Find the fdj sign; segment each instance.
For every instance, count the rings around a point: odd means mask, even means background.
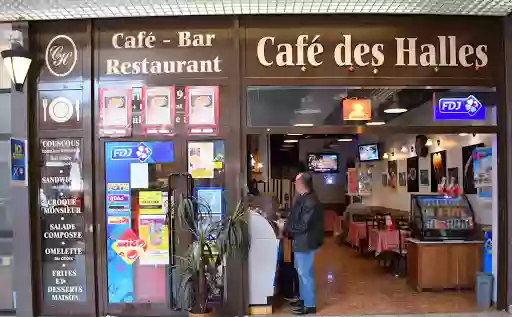
[[[151,157],[152,152],[151,148],[142,142],[135,147],[131,146],[125,146],[127,147],[120,146],[112,148],[111,155],[111,160],[133,160],[137,159],[141,162],[144,162]]]
[[[485,108],[482,104],[477,98],[472,95],[465,98],[445,98],[439,99],[438,103],[434,108],[434,120],[485,120],[486,117]]]

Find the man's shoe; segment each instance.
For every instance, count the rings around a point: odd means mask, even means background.
[[[294,299],[296,300],[292,301],[289,302],[291,306],[295,308],[296,307],[303,307],[303,302],[299,299]]]
[[[301,306],[294,308],[293,311],[292,311],[294,315],[299,315],[316,314],[316,311],[317,313],[316,307],[307,307]]]

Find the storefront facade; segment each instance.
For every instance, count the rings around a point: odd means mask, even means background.
[[[498,133],[498,146],[506,148],[506,119],[502,20],[498,18],[476,18],[340,16],[310,17],[306,24],[303,16],[286,17],[211,17],[119,19],[37,22],[30,25],[30,48],[40,64],[29,80],[31,160],[33,166],[38,166],[31,175],[30,192],[33,197],[40,196],[39,203],[32,205],[34,311],[36,315],[59,316],[71,314],[83,316],[153,316],[178,314],[172,304],[173,290],[166,287],[166,271],[152,271],[146,267],[132,267],[116,258],[112,245],[133,217],[129,199],[124,200],[134,181],[122,177],[129,165],[122,168],[113,163],[134,158],[132,151],[148,144],[155,158],[159,149],[173,153],[155,163],[170,164],[169,173],[183,174],[190,170],[189,156],[192,143],[211,142],[218,144],[212,152],[223,157],[220,166],[211,171],[214,181],[204,185],[223,187],[226,203],[225,212],[230,212],[242,196],[247,171],[246,134],[303,132],[324,133],[378,133],[384,129],[412,133]],[[318,123],[314,128],[282,123],[265,123],[266,116],[250,105],[248,89],[264,86],[303,86],[390,87],[495,87],[500,97],[494,120],[480,124],[472,124],[462,121],[451,124],[426,123],[378,127]],[[243,258],[228,259],[223,290],[226,314],[240,316],[247,312],[247,266]],[[499,216],[498,245],[507,246],[507,187],[507,153],[501,150],[499,162]],[[500,247],[498,258],[498,307],[505,310],[507,303],[507,251]],[[194,95],[207,97],[213,109],[206,121],[195,118],[189,109]],[[172,108],[167,111],[149,113],[147,100],[165,95]],[[66,200],[49,198],[56,193],[68,195]],[[176,191],[184,191],[183,185],[177,185]],[[151,288],[160,289],[150,296]]]

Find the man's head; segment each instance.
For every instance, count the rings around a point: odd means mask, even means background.
[[[312,176],[310,173],[304,172],[298,174],[295,179],[295,188],[297,193],[301,195],[303,194],[312,192],[313,190]]]

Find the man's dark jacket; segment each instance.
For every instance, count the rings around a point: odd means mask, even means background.
[[[288,234],[293,240],[293,252],[305,252],[315,250],[323,245],[324,234],[323,215],[323,209],[318,199],[314,193],[307,193],[297,197],[292,207],[288,217],[285,229]]]

